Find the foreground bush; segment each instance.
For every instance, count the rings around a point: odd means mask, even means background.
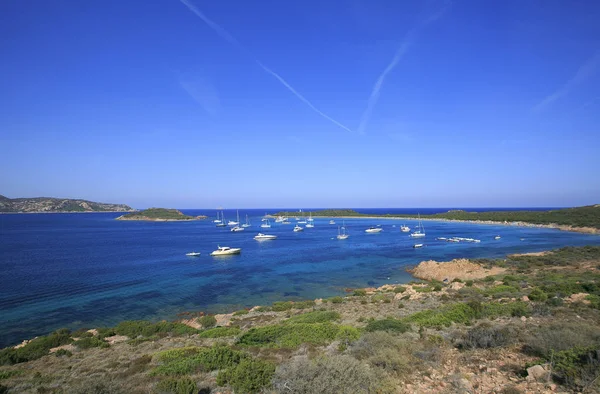
[[[217,322],[216,318],[214,316],[210,315],[204,315],[206,316],[202,316],[197,319],[198,323],[202,325],[203,328],[210,328],[215,326]]]
[[[49,350],[52,348],[71,343],[72,342],[71,333],[68,329],[60,329],[49,335],[33,339],[26,345],[17,349],[11,348],[6,348],[0,351],[0,365],[10,365],[29,361],[37,359],[49,354]]]
[[[381,320],[369,321],[365,329],[365,330],[369,332],[378,331],[391,331],[396,332],[403,333],[411,329],[409,324],[400,320],[389,318]]]
[[[299,359],[278,366],[272,381],[277,392],[295,394],[311,394],[315,393],[326,394],[353,393],[376,393],[381,384],[375,372],[368,366],[349,356],[343,355],[338,355],[314,360]]]
[[[161,381],[156,385],[155,390],[156,394],[198,394],[198,388],[196,383],[194,380],[187,378],[168,378]]]
[[[382,369],[389,373],[399,375],[408,374],[415,366],[415,359],[413,354],[416,349],[417,345],[413,342],[387,332],[377,331],[379,332],[368,332],[350,346],[349,353],[359,360],[366,362],[374,368]]]
[[[315,311],[293,316],[286,321],[289,323],[321,323],[333,321],[340,319],[340,314],[334,311]]]
[[[242,330],[238,327],[215,327],[217,328],[212,328],[201,332],[198,336],[201,338],[216,338],[233,336],[237,336]]]
[[[483,323],[466,332],[458,344],[459,347],[472,349],[477,348],[489,348],[507,346],[512,342],[512,337],[513,333],[508,329],[504,327],[493,326],[487,323]]]
[[[243,359],[238,365],[222,371],[217,376],[217,384],[220,386],[228,385],[234,389],[235,393],[255,393],[259,392],[264,388],[270,386],[275,370],[275,365],[271,363],[256,359]]]
[[[123,335],[133,339],[138,337],[165,336],[169,335],[178,336],[198,333],[198,330],[180,323],[164,322],[153,323],[148,321],[139,320],[137,321],[125,321],[120,323],[107,334],[113,334]]]
[[[239,338],[238,343],[242,345],[253,346],[292,348],[296,347],[304,343],[308,343],[316,345],[324,345],[330,343],[335,340],[353,340],[359,338],[359,331],[354,327],[337,325],[330,323],[293,323],[291,324],[282,324],[250,329]]]
[[[155,355],[156,359],[163,363],[152,370],[152,375],[179,376],[194,373],[198,371],[210,371],[228,368],[237,365],[243,360],[250,357],[245,353],[235,350],[223,345],[216,345],[210,348],[191,347],[174,349],[161,352]]]

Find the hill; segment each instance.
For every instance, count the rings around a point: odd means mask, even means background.
[[[191,216],[185,215],[180,211],[175,209],[155,208],[150,208],[145,210],[131,213],[120,216],[115,220],[128,220],[151,221],[177,221],[196,220],[205,219],[207,216]]]
[[[102,203],[79,199],[69,199],[44,197],[28,198],[19,198],[11,199],[0,195],[0,213],[36,213],[69,212],[122,212],[133,211],[134,209],[127,205],[121,204],[116,204]]]

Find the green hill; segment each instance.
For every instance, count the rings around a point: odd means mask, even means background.
[[[171,221],[192,220],[205,219],[205,216],[191,216],[185,215],[180,211],[175,209],[155,208],[150,208],[145,210],[126,214],[117,218],[117,220],[134,220],[157,221]]]

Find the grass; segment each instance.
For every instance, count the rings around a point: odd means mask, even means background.
[[[217,338],[235,336],[240,335],[241,329],[237,327],[215,327],[217,328],[212,328],[201,332],[197,337],[204,338]]]

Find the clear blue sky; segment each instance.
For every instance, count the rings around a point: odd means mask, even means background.
[[[126,203],[136,207],[161,206],[182,208],[317,207],[424,207],[569,206],[600,203],[600,1],[399,1],[395,0],[301,1],[112,0],[94,1],[0,1],[0,193],[9,197],[56,196]]]

